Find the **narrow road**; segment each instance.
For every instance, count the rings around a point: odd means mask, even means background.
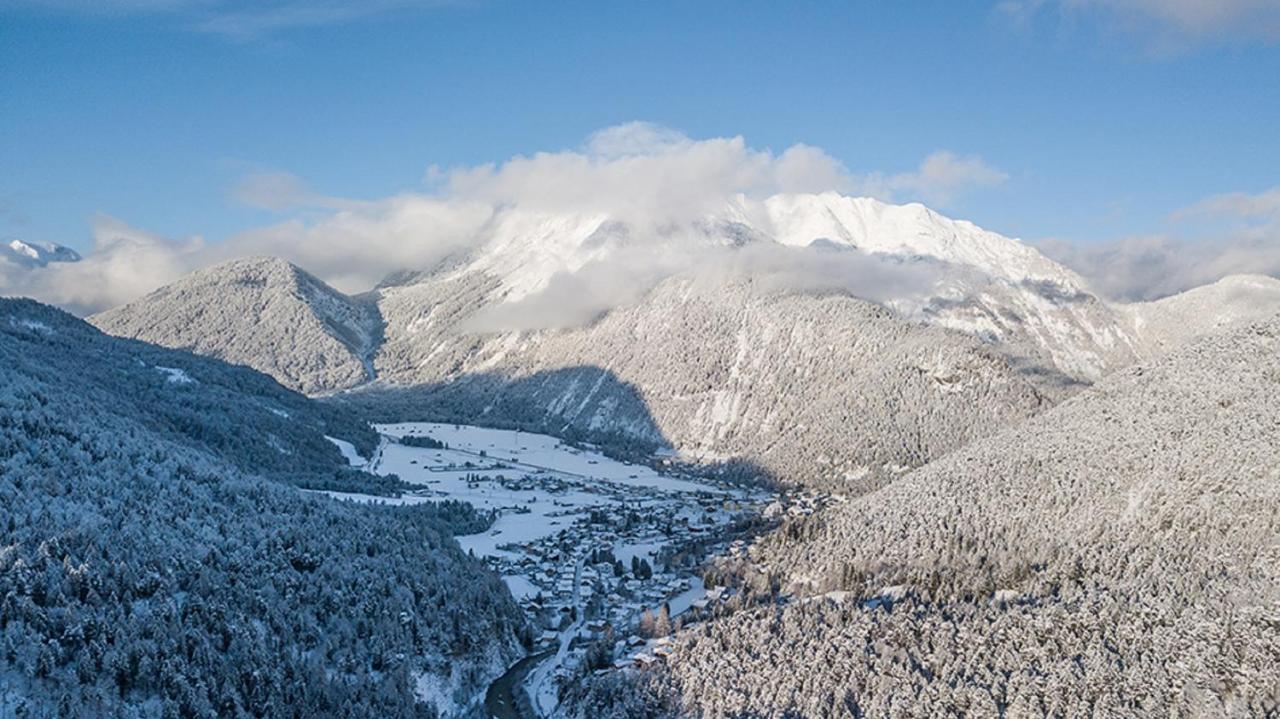
[[[587,557],[585,552],[576,561],[574,575],[573,603],[576,619],[572,625],[561,632],[557,649],[547,651],[537,656],[537,660],[530,666],[525,668],[525,674],[532,672],[529,694],[535,716],[531,719],[549,715],[556,706],[542,706],[542,694],[539,690],[544,684],[551,681],[554,671],[564,662],[573,639],[579,632],[585,623],[585,619],[579,591],[581,576]],[[522,691],[519,681],[511,692]]]

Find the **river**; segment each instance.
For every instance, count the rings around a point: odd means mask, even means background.
[[[536,715],[532,716],[522,710],[528,703],[527,698],[521,698],[521,684],[529,672],[540,662],[555,652],[555,650],[548,650],[541,653],[525,657],[515,664],[490,685],[485,697],[484,704],[488,715],[495,719],[537,719]]]

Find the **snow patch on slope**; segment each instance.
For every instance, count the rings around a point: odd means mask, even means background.
[[[324,438],[336,446],[351,467],[362,469],[368,466],[368,460],[361,456],[353,444],[347,441],[326,435]]]
[[[155,369],[165,375],[168,383],[178,385],[193,384],[197,381],[189,375],[185,370],[178,368],[156,366]]]

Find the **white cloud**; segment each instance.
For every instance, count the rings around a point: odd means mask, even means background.
[[[554,213],[602,213],[627,222],[657,225],[700,217],[722,208],[727,199],[737,194],[761,196],[782,192],[798,192],[848,188],[853,182],[839,162],[817,149],[798,144],[779,155],[748,147],[742,137],[693,140],[667,129],[643,123],[631,123],[594,134],[583,149],[518,156],[503,163],[455,170],[444,176],[447,196],[504,206],[517,205],[527,210]]]
[[[291,29],[339,24],[396,11],[441,4],[440,0],[360,0],[356,2],[349,0],[286,0],[251,4],[235,9],[224,7],[206,13],[192,25],[196,30],[242,40],[252,39]]]
[[[1051,8],[1064,18],[1095,17],[1111,28],[1147,38],[1155,49],[1170,50],[1196,43],[1212,42],[1259,41],[1270,43],[1280,41],[1280,3],[1275,0],[1006,0],[997,4],[996,8],[1018,26],[1026,26],[1045,10]]]
[[[736,248],[664,244],[659,250],[626,250],[605,261],[591,262],[576,271],[556,273],[542,290],[519,300],[487,306],[472,315],[462,327],[465,332],[486,332],[555,329],[587,325],[611,309],[632,305],[662,281],[681,274],[696,281],[748,281],[765,293],[842,293],[877,302],[897,301],[906,304],[927,294],[941,277],[942,267],[933,263],[907,263],[871,256],[852,249],[822,249],[815,247],[792,247],[767,243]]]
[[[43,267],[25,268],[0,262],[0,293],[30,297],[63,307],[73,312],[85,314],[123,303],[175,280],[201,264],[204,244],[200,237],[172,240],[134,228],[112,217],[100,215],[93,222],[93,247],[80,262],[49,264]]]
[[[173,18],[188,29],[238,40],[251,40],[294,29],[348,23],[376,16],[450,4],[461,0],[263,0],[257,2],[246,2],[242,0],[0,0],[0,7],[21,7],[104,16],[161,16]]]
[[[978,156],[961,157],[947,151],[939,151],[928,155],[916,171],[890,175],[874,174],[863,180],[860,189],[867,194],[892,200],[904,197],[922,200],[927,203],[940,207],[950,206],[962,193],[976,188],[997,186],[1006,182],[1009,177],[1006,173],[991,167]]]
[[[683,134],[673,129],[647,122],[634,121],[600,130],[592,134],[586,142],[587,154],[602,158],[614,159],[623,157],[656,154],[689,146],[693,141]]]
[[[1087,277],[1096,290],[1113,298],[1129,300],[1151,300],[1213,282],[1231,274],[1261,274],[1280,277],[1280,186],[1257,194],[1231,193],[1211,196],[1173,213],[1172,217],[1187,236],[1157,235],[1125,238],[1111,243],[1068,243],[1050,240],[1040,243],[1040,250]]]
[[[551,276],[545,287],[533,294],[516,301],[489,305],[474,313],[461,328],[468,332],[487,332],[553,329],[581,326],[588,324],[609,310],[634,303],[660,282],[695,262],[692,249],[668,248],[659,252],[624,250],[606,262],[593,261],[575,271],[560,271]]]
[[[484,227],[493,218],[494,208],[488,204],[407,194],[348,208],[311,223],[295,219],[240,234],[210,249],[207,255],[210,261],[253,255],[271,255],[291,260],[346,292],[365,291],[394,271],[428,268],[449,254],[477,242]]]
[[[406,194],[375,202],[357,202],[319,195],[288,173],[262,172],[252,174],[232,190],[233,199],[272,210],[327,207],[338,211],[310,223],[296,219],[234,237],[214,252],[222,257],[267,253],[288,258],[348,292],[367,289],[392,271],[427,268],[448,254],[483,241],[493,219],[511,207],[530,213],[606,216],[627,224],[634,239],[655,256],[670,250],[670,226],[704,219],[739,195],[764,197],[779,192],[846,190],[856,184],[842,165],[817,148],[798,144],[778,154],[750,148],[742,137],[694,140],[668,128],[645,123],[631,123],[596,132],[578,149],[518,156],[499,164],[429,171],[428,179],[436,188],[435,192]]]
[[[1133,237],[1110,243],[1072,243],[1048,240],[1037,243],[1040,250],[1086,277],[1095,291],[1109,298],[1129,301],[1157,299],[1213,282],[1232,274],[1261,274],[1280,277],[1280,234],[1240,235],[1219,240],[1209,239],[1192,240],[1160,236]]]
[[[348,210],[357,208],[363,203],[324,195],[314,191],[295,175],[286,172],[259,170],[245,175],[231,190],[231,199],[254,208],[276,211],[300,209],[317,209]]]
[[[1239,193],[1241,192],[1214,195],[1174,213],[1174,219],[1190,219],[1198,217],[1248,219],[1273,219],[1280,220],[1280,185],[1257,194]]]

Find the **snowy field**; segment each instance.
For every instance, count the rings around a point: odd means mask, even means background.
[[[649,467],[612,460],[600,453],[570,446],[553,437],[523,432],[438,423],[405,423],[375,426],[379,433],[397,439],[406,436],[428,436],[448,445],[448,450],[412,447],[392,442],[384,444],[370,469],[380,475],[396,474],[405,481],[423,487],[432,498],[466,501],[479,508],[503,512],[491,529],[481,534],[458,537],[461,547],[482,556],[511,557],[511,553],[499,548],[507,544],[524,544],[556,534],[574,524],[576,518],[594,508],[624,504],[642,511],[660,505],[682,509],[690,497],[742,498],[741,493],[699,482],[665,476]],[[515,480],[528,477],[522,488],[505,487],[494,481],[474,481],[477,476]],[[619,541],[618,548],[630,562],[629,544]],[[652,555],[659,546],[649,541],[642,550]]]
[[[517,431],[438,423],[403,423],[374,426],[379,433],[396,438],[407,436],[429,436],[448,445],[450,450],[419,450],[439,454],[435,466],[468,461],[499,460],[510,465],[516,471],[544,470],[565,477],[612,482],[634,486],[643,486],[666,491],[714,491],[709,485],[668,477],[647,466],[615,461],[598,452],[575,448],[554,437]]]

